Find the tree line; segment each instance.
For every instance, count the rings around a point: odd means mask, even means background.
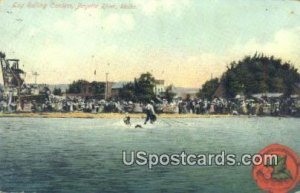
[[[209,80],[204,83],[199,91],[199,95],[200,97],[212,99],[216,94],[220,94],[228,98],[232,98],[239,94],[247,96],[258,93],[282,93],[286,96],[290,96],[294,91],[300,81],[300,75],[297,69],[289,62],[285,62],[272,56],[266,56],[262,54],[257,54],[257,53],[252,56],[246,56],[241,60],[236,62],[236,61],[231,62],[227,67],[227,70],[222,74],[221,78],[216,78]],[[217,91],[222,93],[216,93]]]
[[[154,91],[156,84],[156,79],[151,73],[147,72],[148,73],[143,73],[137,78],[132,81],[127,83],[121,88],[119,88],[119,92],[117,98],[128,101],[139,102],[148,102],[152,100],[158,100],[158,97]],[[94,82],[89,82],[85,80],[78,80],[72,82],[67,90],[67,93],[80,94],[89,93],[94,96],[100,95],[104,96],[106,84],[104,82],[100,82],[92,81]],[[172,101],[175,95],[172,91],[172,87],[171,85],[166,88],[165,92],[161,93],[163,98],[165,98],[169,101]],[[55,92],[57,93],[61,92],[56,90]]]
[[[266,55],[256,53],[252,56],[247,56],[240,60],[231,62],[227,67],[226,71],[222,74],[220,78],[214,78],[205,82],[199,90],[198,96],[202,98],[212,99],[215,95],[220,95],[227,98],[233,98],[239,94],[247,96],[258,93],[273,93],[277,92],[282,93],[287,96],[291,95],[299,82],[300,82],[300,75],[295,67],[289,62],[285,62],[272,56],[264,56]],[[151,73],[147,72],[142,74],[137,78],[120,88],[117,99],[122,99],[127,101],[140,102],[147,102],[158,99],[154,91],[156,84],[156,79]],[[70,84],[67,93],[90,93],[95,96],[104,96],[106,86],[105,82],[89,82],[85,80],[77,80]],[[173,91],[173,86],[169,85],[159,97],[164,98],[171,102],[175,94]],[[61,91],[57,90],[54,92],[61,93]]]

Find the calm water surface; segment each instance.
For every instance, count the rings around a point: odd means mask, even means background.
[[[252,193],[261,192],[253,181],[251,175],[251,166],[229,167],[172,166],[164,167],[158,166],[150,170],[145,166],[123,166],[122,161],[122,150],[143,150],[152,153],[179,153],[183,151],[190,153],[218,153],[223,150],[240,155],[244,153],[255,153],[271,143],[280,143],[290,147],[300,156],[300,133],[299,129],[300,119],[290,118],[210,118],[188,119],[160,119],[156,125],[141,129],[137,129],[125,127],[119,119],[55,119],[1,118],[0,123],[0,191],[9,192],[100,192],[114,192],[119,193],[126,192],[139,193],[144,192],[153,193],[160,192],[181,193],[185,192],[218,193],[236,193],[241,192]],[[142,123],[142,120],[134,119],[134,123]],[[299,185],[294,192],[300,191]]]

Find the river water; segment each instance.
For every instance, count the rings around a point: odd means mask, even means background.
[[[120,119],[56,119],[4,118],[0,119],[0,191],[9,192],[94,192],[113,192],[120,193],[125,192],[140,193],[145,192],[150,193],[161,192],[180,193],[187,192],[216,193],[261,192],[251,177],[251,166],[157,166],[150,169],[146,166],[125,166],[122,162],[122,150],[128,151],[135,151],[142,150],[151,153],[179,153],[183,151],[190,153],[218,153],[224,149],[227,153],[234,153],[238,155],[245,153],[255,153],[271,143],[278,143],[289,146],[300,156],[300,133],[299,129],[300,119],[292,118],[257,117],[251,118],[234,117],[230,118],[169,119],[159,119],[156,124],[142,128],[125,127]],[[133,119],[134,124],[143,123],[140,119]],[[300,185],[295,191],[300,190]]]

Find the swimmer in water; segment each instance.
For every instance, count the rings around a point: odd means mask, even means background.
[[[126,113],[124,119],[123,120],[126,125],[131,125],[131,120],[130,122],[131,118],[128,113]]]

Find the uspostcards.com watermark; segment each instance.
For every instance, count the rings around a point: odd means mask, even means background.
[[[274,154],[263,154],[265,155],[257,154],[245,154],[238,156],[232,153],[226,153],[224,150],[219,153],[190,154],[183,151],[179,153],[174,153],[170,154],[164,153],[160,154],[154,153],[148,153],[145,151],[132,151],[128,152],[126,151],[122,151],[122,161],[124,165],[129,166],[137,165],[140,166],[146,166],[150,169],[156,166],[234,166],[267,165],[277,165],[278,160],[278,156]]]

